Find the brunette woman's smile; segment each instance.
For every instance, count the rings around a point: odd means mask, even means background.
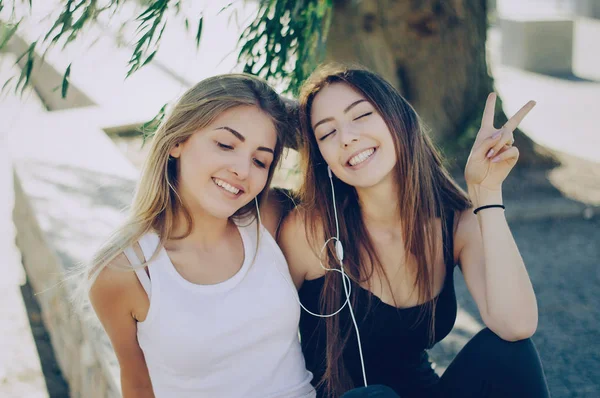
[[[349,168],[353,170],[358,170],[363,168],[370,163],[373,158],[374,158],[378,148],[376,147],[373,147],[361,150],[360,150],[352,154],[345,163],[345,167]]]

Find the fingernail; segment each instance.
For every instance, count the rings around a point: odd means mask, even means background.
[[[494,149],[490,149],[487,154],[486,157],[488,158],[492,157],[494,153]]]
[[[491,161],[492,163],[496,163],[500,161],[500,157],[498,156],[496,157],[494,157]]]

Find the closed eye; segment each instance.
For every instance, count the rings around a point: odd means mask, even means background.
[[[353,119],[353,121],[355,121],[368,116],[372,114],[373,113],[372,111],[361,115]],[[320,138],[319,137],[319,141],[323,141],[324,140],[328,137],[336,132],[335,128],[334,130]]]
[[[232,150],[234,149],[233,146],[228,145],[221,143],[217,141],[216,143],[218,147],[224,150]]]
[[[368,112],[359,116],[354,119],[353,120],[355,121],[370,115],[374,112]]]
[[[262,162],[257,159],[254,159],[255,164],[259,167],[262,168],[266,168],[266,164]]]
[[[335,130],[333,130],[329,133],[320,138],[319,137],[319,141],[322,141],[328,137],[336,132],[338,130],[333,129]]]

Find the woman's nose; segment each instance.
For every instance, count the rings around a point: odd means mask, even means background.
[[[251,164],[252,160],[250,160],[241,157],[231,164],[229,170],[234,174],[241,180],[245,180],[249,176]]]
[[[360,136],[357,131],[353,128],[349,126],[345,126],[347,127],[342,128],[340,132],[341,140],[341,144],[345,147],[347,147],[358,141]]]

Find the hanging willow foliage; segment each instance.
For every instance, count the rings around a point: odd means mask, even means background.
[[[272,82],[283,83],[287,91],[296,94],[300,85],[323,58],[325,51],[325,44],[331,19],[332,0],[263,0],[260,4],[259,12],[255,20],[245,29],[240,38],[241,47],[238,59],[243,64],[245,72],[261,76]]]
[[[261,0],[256,17],[240,36],[238,62],[243,65],[245,72],[261,76],[272,83],[282,85],[284,91],[296,94],[300,85],[323,58],[325,51],[325,43],[331,19],[332,9],[332,0]],[[25,61],[14,92],[23,91],[30,81],[30,77],[37,54],[59,44],[64,48],[77,39],[78,35],[95,23],[100,15],[117,13],[125,0],[63,0],[58,16],[49,30],[37,40],[18,58]],[[192,0],[141,0],[142,10],[133,21],[126,21],[125,24],[133,22],[137,25],[134,49],[128,63],[127,78],[152,61],[158,50],[167,22],[168,10],[174,10],[178,15],[183,2]],[[13,35],[18,34],[19,25],[25,16],[18,20],[0,21],[0,49],[5,46]],[[70,64],[64,73],[60,89],[63,99],[68,94],[69,78],[75,65]],[[165,106],[154,119],[144,125],[144,136],[151,135],[153,129],[164,116]],[[201,14],[195,21],[195,43],[199,47],[203,26],[204,18]],[[184,23],[186,30],[190,31],[190,20],[185,16]],[[234,2],[229,2],[219,12],[224,11],[232,6]],[[13,11],[20,0],[12,0],[11,4]],[[0,0],[0,10],[6,3]]]

